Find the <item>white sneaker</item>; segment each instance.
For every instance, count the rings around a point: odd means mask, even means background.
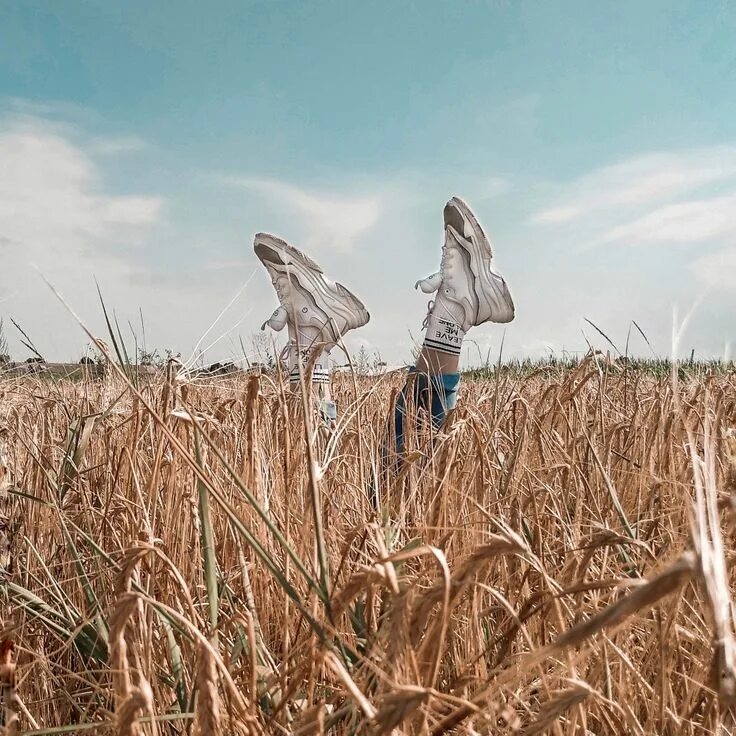
[[[294,371],[298,374],[297,354],[301,352],[303,361],[308,356],[313,345],[321,343],[326,354],[350,330],[363,326],[369,321],[369,314],[362,302],[345,287],[326,278],[321,267],[298,249],[271,234],[257,233],[254,242],[254,251],[268,271],[281,304],[260,329],[265,329],[266,325],[278,331],[288,324],[289,332],[289,366],[292,379]],[[322,374],[327,375],[326,356],[323,365],[315,366],[314,380],[318,380]]]
[[[514,304],[508,287],[503,277],[492,265],[493,254],[489,240],[468,205],[456,196],[449,200],[444,209],[445,240],[440,271],[415,283],[415,288],[419,288],[425,293],[439,292],[430,310],[432,318],[457,324],[465,334],[470,327],[480,325],[486,322],[505,323],[512,321],[515,313]]]

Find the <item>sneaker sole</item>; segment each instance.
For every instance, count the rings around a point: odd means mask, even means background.
[[[511,294],[503,276],[492,268],[493,253],[490,242],[477,219],[466,203],[457,197],[452,197],[445,206],[445,227],[450,228],[457,243],[468,255],[468,266],[474,278],[473,289],[476,299],[484,301],[490,314],[497,314],[489,320],[496,323],[507,323],[513,320],[515,315],[515,308]],[[463,225],[461,230],[457,229],[458,222],[454,214],[447,218],[448,209],[452,212],[457,212]],[[476,236],[472,238],[465,237],[466,223]],[[488,270],[482,267],[484,260],[490,265]],[[499,280],[492,280],[494,276]]]
[[[369,321],[370,316],[365,306],[356,296],[340,283],[335,282],[334,287],[344,302],[348,302],[348,307],[333,295],[324,275],[323,269],[314,261],[296,248],[281,239],[266,233],[259,233],[255,236],[254,247],[256,254],[263,263],[289,275],[300,289],[324,316],[323,328],[328,329],[335,342],[348,331],[365,325]],[[268,250],[276,252],[281,262],[275,262],[270,258],[264,257]],[[340,329],[337,319],[346,325],[344,329]]]

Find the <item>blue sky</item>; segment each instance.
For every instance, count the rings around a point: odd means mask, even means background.
[[[455,193],[469,201],[485,225],[517,303],[517,320],[506,328],[488,325],[469,334],[466,361],[497,351],[504,333],[506,355],[537,355],[603,344],[584,318],[594,321],[622,348],[632,319],[637,321],[662,356],[672,352],[673,309],[681,319],[694,308],[678,350],[722,357],[736,338],[736,6],[728,2],[360,2],[96,2],[32,3],[5,1],[0,34],[0,314],[17,319],[48,358],[75,358],[87,341],[30,264],[56,285],[86,322],[102,333],[94,278],[124,325],[144,315],[148,347],[170,347],[189,355],[233,296],[239,296],[201,343],[213,360],[237,356],[276,303],[269,281],[251,252],[253,232],[271,230],[310,252],[332,277],[353,289],[368,304],[373,320],[349,341],[393,361],[409,360],[427,304],[411,287],[439,265],[442,203]],[[633,337],[631,351],[649,352],[642,340]]]

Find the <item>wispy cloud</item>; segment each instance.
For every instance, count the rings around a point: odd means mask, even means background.
[[[352,249],[359,238],[377,224],[383,209],[382,199],[377,196],[350,196],[331,193],[319,193],[301,188],[289,183],[271,179],[252,177],[226,177],[226,183],[249,190],[281,208],[285,208],[298,217],[304,232],[304,246],[316,250],[327,248],[344,251]]]
[[[532,216],[532,221],[538,224],[552,224],[569,222],[576,219],[582,215],[584,211],[580,205],[561,205],[541,210]]]
[[[690,265],[690,275],[710,287],[732,288],[736,278],[733,267],[735,256],[731,246],[736,238],[736,144],[679,151],[649,153],[595,170],[562,187],[564,195],[533,214],[530,221],[537,226],[559,232],[571,242],[583,242],[587,245],[674,246],[699,246],[699,252]]]
[[[536,224],[557,224],[570,223],[588,217],[620,213],[647,207],[696,191],[703,187],[736,179],[736,146],[716,146],[677,152],[653,152],[634,157],[613,165],[598,168],[563,187],[564,195],[548,206],[532,214],[531,221]]]
[[[627,339],[627,326],[632,318],[642,325],[657,350],[667,350],[672,343],[670,334],[672,309],[704,296],[708,308],[694,317],[698,329],[691,328],[688,338],[697,349],[711,354],[733,330],[729,317],[734,308],[736,267],[736,144],[681,150],[648,152],[592,169],[570,181],[545,188],[549,195],[526,221],[532,228],[531,237],[542,244],[551,262],[549,275],[543,282],[532,268],[518,283],[519,318],[513,326],[527,338],[531,333],[567,349],[575,344],[576,321],[587,315],[619,344]],[[556,310],[552,321],[547,318],[548,285],[554,278]],[[521,340],[524,355],[534,351],[532,343]],[[570,279],[570,272],[586,278]],[[634,349],[648,350],[645,343]]]
[[[695,260],[691,265],[691,271],[698,280],[708,286],[715,287],[722,287],[728,289],[733,289],[736,282],[736,246],[722,249],[705,255]]]
[[[649,244],[658,243],[672,244],[711,241],[736,232],[736,192],[728,195],[671,204],[660,207],[649,213],[632,221],[615,227],[604,234],[603,239],[607,242],[623,242]]]

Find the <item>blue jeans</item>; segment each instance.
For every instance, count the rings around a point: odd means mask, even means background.
[[[455,407],[457,399],[457,393],[460,382],[460,374],[450,374],[430,375],[418,372],[415,367],[411,367],[406,382],[397,399],[393,419],[387,421],[387,435],[382,446],[382,464],[384,471],[394,474],[400,469],[402,456],[405,448],[405,419],[408,410],[417,414],[417,423],[421,424],[424,416],[428,415],[434,428],[438,429],[445,419],[447,412]],[[374,509],[379,509],[378,489],[372,476],[367,490]],[[411,400],[407,409],[407,400],[410,395]]]
[[[459,373],[449,374],[430,375],[418,372],[415,367],[411,367],[407,381],[397,400],[394,415],[394,434],[396,443],[395,448],[398,455],[404,451],[404,424],[407,411],[407,399],[411,390],[411,398],[410,405],[413,411],[418,413],[422,410],[428,414],[435,429],[439,428],[443,422],[448,411],[456,407],[457,393],[461,377]]]

